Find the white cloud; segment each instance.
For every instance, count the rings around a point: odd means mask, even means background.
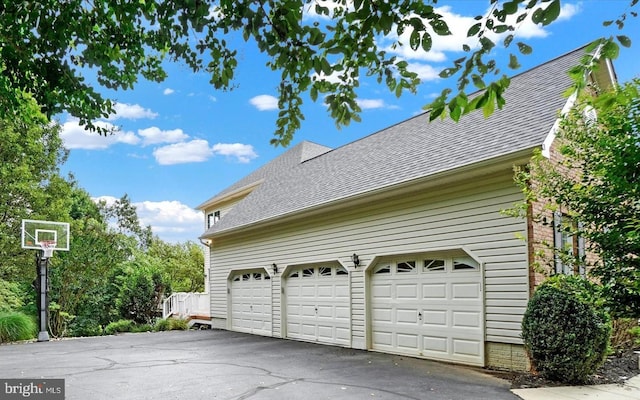
[[[92,200],[96,203],[103,201],[108,206],[112,206],[119,199],[113,196],[110,196],[106,195],[104,196],[92,197]]]
[[[536,25],[528,18],[519,25],[515,33],[517,38],[524,39],[548,37],[549,33],[541,24]],[[576,4],[562,4],[560,14],[555,22],[570,20],[574,16],[578,14],[582,11],[582,6],[581,2]],[[514,15],[507,22],[511,24],[516,24],[515,18],[518,18]],[[520,7],[520,12],[524,11],[524,7]],[[532,14],[534,10],[532,10],[528,13]],[[544,8],[545,6],[537,8]]]
[[[472,46],[472,44],[467,36],[468,29],[476,22],[473,16],[466,16],[458,14],[452,11],[450,6],[443,6],[435,9],[435,12],[441,15],[449,28],[451,35],[443,36],[439,36],[434,33],[432,34],[433,42],[430,52],[425,52],[421,47],[416,50],[412,50],[409,45],[411,33],[414,31],[410,28],[407,28],[400,37],[395,31],[380,41],[380,45],[384,46],[385,50],[393,54],[396,54],[407,60],[413,60],[427,62],[442,62],[446,60],[446,52],[458,52],[462,51],[462,47],[465,43]],[[404,45],[393,48],[390,44],[397,41]]]
[[[562,21],[569,20],[582,11],[582,2],[579,2],[575,4],[568,3],[564,3],[561,7],[561,11],[557,21]]]
[[[475,39],[466,37],[469,28],[479,21],[474,20],[475,15],[467,16],[454,12],[450,6],[436,7],[435,12],[441,15],[449,28],[451,35],[443,36],[432,35],[433,41],[431,50],[426,52],[419,48],[415,51],[410,48],[409,39],[413,29],[407,28],[400,37],[393,29],[391,34],[380,40],[379,45],[389,52],[397,55],[406,60],[414,61],[411,70],[421,74],[423,80],[432,80],[428,76],[433,76],[433,72],[425,68],[419,72],[416,68],[422,63],[441,63],[447,60],[447,53],[462,52],[462,47],[465,43],[472,48],[476,48],[479,42]],[[514,33],[517,39],[528,39],[536,37],[545,37],[549,35],[549,31],[543,26],[534,24],[528,18],[517,26],[517,30]],[[561,12],[556,22],[567,20],[581,12],[582,8],[581,2],[576,4],[563,4]],[[497,43],[509,33],[497,34],[487,33],[487,37]],[[523,6],[519,12],[509,17],[506,23],[514,25],[518,16],[525,10]],[[392,46],[396,41],[402,43],[402,46]],[[535,10],[529,10],[530,15]]]
[[[115,113],[109,116],[108,120],[116,120],[121,118],[126,119],[153,119],[158,116],[158,114],[137,104],[116,103],[114,106]]]
[[[184,242],[188,240],[197,241],[198,236],[202,233],[203,219],[202,214],[198,211],[178,201],[144,201],[131,203],[135,207],[142,226],[151,225],[153,233],[158,236],[163,240],[171,242]],[[100,196],[91,198],[96,203],[103,201],[109,206],[113,205],[119,199],[113,196]],[[110,224],[115,228],[115,223]]]
[[[133,203],[137,210],[140,221],[143,226],[151,225],[153,233],[157,235],[163,240],[171,242],[197,241],[198,236],[202,234],[203,226],[203,218],[202,213],[178,201],[145,201]]]
[[[210,148],[206,140],[198,139],[187,142],[177,143],[157,148],[152,152],[157,162],[161,165],[168,165],[198,162],[203,162],[210,158],[214,154],[212,148]]]
[[[162,130],[155,126],[147,128],[138,130],[138,134],[143,138],[143,145],[147,145],[163,143],[175,143],[180,142],[187,139],[189,136],[182,131],[182,129],[166,130]]]
[[[357,99],[356,101],[360,108],[364,110],[367,109],[373,109],[384,108],[385,106],[384,100],[380,99]]]
[[[83,126],[80,126],[78,120],[71,119],[61,125],[60,135],[66,149],[87,149],[92,150],[105,149],[112,145],[119,143],[134,145],[140,143],[140,138],[136,136],[133,132],[126,131],[122,131],[117,127],[107,122],[102,121],[98,121],[94,123],[98,127],[112,131],[114,133],[106,136],[100,135],[96,132],[87,131]]]
[[[278,110],[278,100],[276,97],[269,95],[259,95],[250,99],[250,103],[254,106],[260,111],[273,110]]]
[[[221,143],[217,143],[211,149],[217,154],[231,157],[235,157],[239,162],[243,163],[247,163],[254,159],[258,157],[252,145],[237,143],[229,144]]]
[[[418,78],[423,82],[436,80],[440,79],[439,74],[440,70],[435,68],[429,64],[413,63],[409,63],[408,68],[409,70],[418,74]]]
[[[165,88],[163,92],[164,95],[170,95],[174,93],[175,91],[173,89],[169,88]]]

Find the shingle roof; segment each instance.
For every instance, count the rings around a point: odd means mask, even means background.
[[[541,146],[567,100],[563,94],[572,83],[566,72],[577,63],[585,51],[581,48],[513,77],[505,95],[506,105],[486,119],[480,111],[463,116],[457,124],[449,119],[429,121],[427,112],[331,151],[318,151],[319,155],[297,164],[304,149],[299,145],[219,194],[221,196],[259,179],[265,180],[202,236],[206,237],[276,217],[290,214],[338,200],[471,164],[484,160]]]
[[[274,177],[309,159],[330,151],[331,148],[308,141],[303,141],[263,166],[217,194],[195,208],[202,209],[207,205],[223,199],[230,194],[255,184],[268,177]]]

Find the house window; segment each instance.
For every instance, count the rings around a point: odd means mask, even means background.
[[[572,275],[576,274],[585,275],[584,263],[585,253],[585,247],[584,238],[578,235],[580,224],[567,215],[560,212],[555,212],[553,221],[554,235],[554,253],[555,273],[562,274]]]
[[[209,213],[207,216],[207,228],[209,228],[214,225],[214,224],[220,220],[220,212],[219,210],[212,213]]]

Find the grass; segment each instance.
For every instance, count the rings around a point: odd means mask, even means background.
[[[0,314],[0,343],[32,339],[36,336],[37,328],[35,321],[30,317],[24,314],[17,312],[6,312]]]

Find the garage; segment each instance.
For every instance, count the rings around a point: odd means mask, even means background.
[[[230,288],[231,312],[231,330],[248,333],[271,336],[272,330],[271,279],[264,269],[259,270],[237,272],[231,277]]]
[[[287,338],[330,344],[349,346],[351,341],[350,332],[350,312],[349,275],[345,268],[337,264],[329,264],[299,267],[291,269],[286,275],[284,290],[286,317],[286,334]]]
[[[375,350],[480,366],[484,365],[484,322],[481,267],[479,263],[468,255],[455,256],[401,257],[379,261],[371,270],[370,283],[371,348]]]

